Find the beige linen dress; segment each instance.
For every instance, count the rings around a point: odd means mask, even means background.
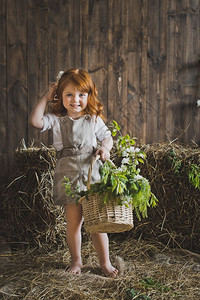
[[[91,115],[86,115],[75,120],[67,116],[59,118],[61,134],[62,136],[63,149],[57,152],[57,162],[54,176],[53,185],[53,198],[56,205],[66,205],[75,202],[77,199],[67,197],[63,186],[64,176],[68,177],[72,183],[74,187],[78,187],[80,191],[82,190],[86,190],[86,185],[88,174],[88,170],[92,159],[96,150],[92,145],[91,142],[95,134],[93,128],[91,124]],[[91,184],[100,180],[99,167],[102,163],[98,160],[94,165],[92,174],[91,179]]]

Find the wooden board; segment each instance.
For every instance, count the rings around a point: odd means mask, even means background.
[[[8,140],[8,148],[9,166],[11,169],[13,153],[16,148],[20,146],[20,141],[28,136],[27,124],[28,120],[28,112],[27,81],[27,29],[26,25],[27,1],[23,0],[18,1],[6,0],[6,7],[7,47],[7,87],[7,112],[8,118],[7,122]]]
[[[126,1],[114,0],[109,2],[109,29],[109,37],[108,58],[109,56],[108,65],[108,120],[114,120],[118,122],[122,128],[123,133],[127,132],[127,59],[128,37],[128,2]]]
[[[145,3],[141,1],[135,2],[130,0],[129,5],[129,11],[128,38],[128,61],[127,65],[128,75],[128,111],[127,109],[128,115],[127,119],[128,125],[128,130],[132,135],[137,137],[139,141],[146,141],[146,121],[147,91],[146,87],[147,83],[147,45],[148,41],[147,36],[147,2]]]
[[[48,33],[51,38],[48,39],[49,47],[49,57],[48,61],[49,67],[49,81],[51,82],[56,81],[56,77],[59,71],[64,71],[69,68],[69,63],[68,52],[69,46],[68,42],[69,32],[69,5],[68,1],[60,0],[62,1],[53,0],[49,2],[49,31]]]
[[[28,111],[30,112],[41,96],[48,90],[49,84],[49,65],[48,67],[49,59],[48,34],[48,13],[47,0],[38,1],[32,0],[28,1],[27,15],[28,15],[27,19],[28,23],[27,28],[27,38],[28,50],[27,54],[28,68]],[[40,131],[29,126],[29,130],[28,139],[30,142],[34,140],[36,144],[42,143],[47,144],[49,143],[49,132],[41,133]]]
[[[1,98],[0,105],[0,158],[0,169],[5,171],[4,172],[0,172],[0,182],[4,185],[5,179],[7,175],[7,146],[8,148],[7,138],[8,134],[7,129],[7,111],[6,90],[6,37],[6,5],[5,0],[0,0],[0,26],[1,30],[0,39],[0,75],[1,73],[0,80],[0,100]]]
[[[166,47],[165,38],[166,18],[165,14],[166,10],[164,6],[166,2],[164,1],[148,1],[148,35],[148,44],[147,55],[148,59],[147,64],[147,115],[147,121],[146,139],[147,143],[151,142],[152,137],[156,141],[163,141],[165,137],[162,137],[161,126],[165,129],[165,93],[163,94],[165,90],[165,79],[163,75],[166,71]]]
[[[107,56],[108,51],[109,39],[108,24],[109,16],[108,18],[109,10],[109,1],[105,2],[95,0],[90,3],[89,10],[88,26],[89,30],[88,47],[89,54],[88,67],[89,72],[91,76],[94,81],[98,91],[98,95],[99,101],[103,104],[104,108],[104,112],[107,118],[107,108],[109,100],[108,95],[108,54]]]

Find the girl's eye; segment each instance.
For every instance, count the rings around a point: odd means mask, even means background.
[[[68,95],[67,93],[67,97],[72,97],[72,94],[69,93]]]
[[[82,93],[78,96],[82,97],[86,97],[86,94],[84,93]]]

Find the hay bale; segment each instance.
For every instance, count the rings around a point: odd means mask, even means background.
[[[135,237],[141,237],[146,240],[154,240],[173,247],[179,247],[199,252],[200,246],[200,190],[192,185],[189,181],[189,176],[188,174],[191,163],[200,166],[200,149],[198,148],[175,144],[165,143],[163,144],[156,144],[143,146],[143,149],[147,155],[146,163],[141,168],[142,175],[149,179],[153,192],[159,200],[159,202],[156,208],[148,211],[148,218],[141,222],[135,221],[135,226],[134,233]]]
[[[141,174],[145,177],[149,179],[153,191],[159,200],[158,206],[154,209],[150,209],[148,213],[148,218],[139,222],[135,216],[135,227],[130,234],[137,238],[142,238],[148,240],[154,240],[173,247],[179,247],[198,252],[200,248],[200,203],[199,190],[194,188],[189,182],[188,177],[188,166],[193,163],[200,164],[200,152],[199,148],[195,148],[166,143],[162,144],[146,145],[142,146],[147,155],[147,159],[145,163],[141,168]],[[65,228],[66,224],[65,220],[64,211],[58,206],[54,206],[52,199],[52,181],[53,173],[56,161],[55,156],[55,150],[44,147],[36,148],[20,149],[16,151],[15,158],[15,167],[12,181],[8,186],[4,194],[4,208],[7,214],[9,226],[9,240],[13,242],[37,247],[48,250],[53,247],[62,248],[65,244]],[[86,240],[87,236],[83,230]]]
[[[48,148],[42,145],[42,148],[38,148],[34,147],[26,149],[17,149],[15,155],[13,173],[13,179],[4,192],[4,198],[3,205],[6,216],[8,226],[7,235],[9,242],[16,246],[18,244],[32,247],[36,246],[40,248],[47,249],[51,248],[52,246],[61,247],[65,244],[65,218],[63,209],[60,207],[55,207],[52,200],[52,194],[53,174],[56,161],[54,148]]]

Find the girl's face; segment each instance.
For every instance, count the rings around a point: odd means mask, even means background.
[[[77,119],[83,115],[83,112],[86,107],[87,107],[88,99],[88,93],[77,90],[77,89],[73,84],[69,83],[65,88],[63,91],[62,96],[63,105],[66,109],[67,111],[67,115],[73,118],[73,119]]]

